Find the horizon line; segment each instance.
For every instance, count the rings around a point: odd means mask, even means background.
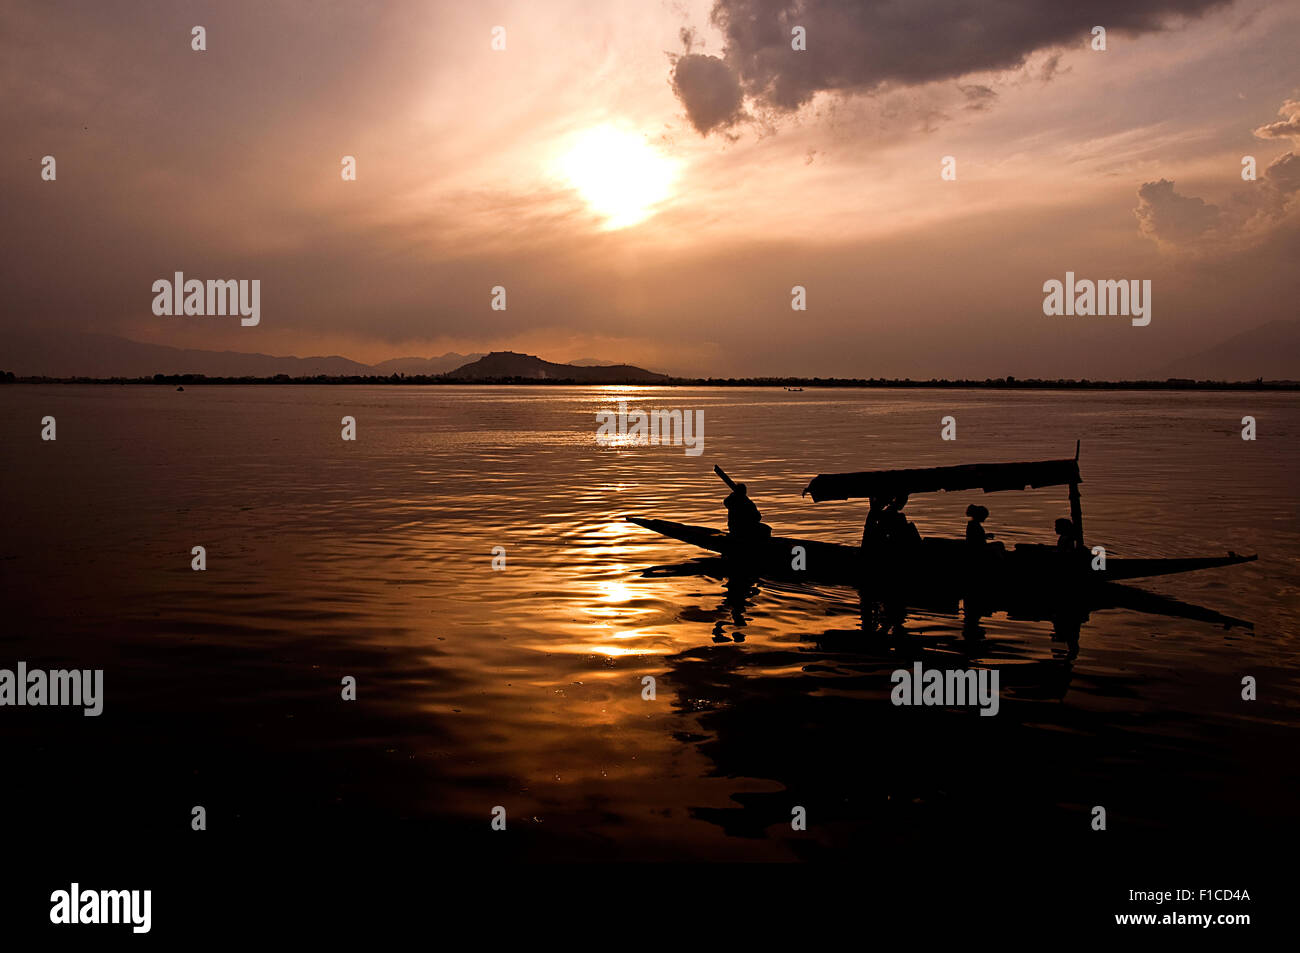
[[[1263,379],[1238,380],[1173,378],[1160,379],[1020,378],[1011,375],[995,378],[865,378],[756,376],[752,377],[681,377],[664,375],[653,381],[622,378],[583,380],[572,378],[500,377],[471,378],[453,377],[447,374],[329,375],[211,376],[193,373],[155,374],[151,376],[113,377],[22,375],[0,371],[0,384],[94,384],[147,385],[182,384],[224,386],[250,385],[409,386],[564,386],[713,387],[928,388],[1094,390],[1105,389],[1180,390],[1300,390],[1300,381],[1289,379]]]

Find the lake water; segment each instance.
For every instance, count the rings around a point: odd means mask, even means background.
[[[49,842],[167,844],[189,835],[191,805],[205,805],[210,830],[225,838],[394,839],[444,853],[541,859],[772,860],[877,856],[884,849],[993,837],[1003,846],[1069,851],[1088,840],[1091,807],[1105,805],[1114,840],[1147,851],[1199,838],[1228,847],[1294,833],[1300,603],[1300,398],[1296,394],[600,387],[41,386],[0,387],[5,515],[0,567],[5,614],[0,666],[104,668],[106,710],[0,709],[0,740],[23,782],[5,784],[0,808]],[[648,567],[688,562],[699,553],[622,521],[630,514],[725,526],[716,463],[744,482],[778,534],[857,543],[866,503],[814,503],[799,492],[817,472],[1071,457],[1080,439],[1084,531],[1114,557],[1259,553],[1259,562],[1135,584],[1254,624],[1253,630],[1119,609],[1093,612],[1073,658],[1045,622],[985,619],[983,640],[964,639],[960,616],[913,611],[901,636],[865,633],[852,589],[761,583],[741,593],[706,575],[643,574]],[[1052,520],[1069,512],[1064,487],[1021,493],[916,495],[907,510],[923,534],[961,536],[968,501],[990,506],[988,529],[1004,542],[1053,542]],[[1003,680],[1000,713],[890,705],[890,672],[919,660],[929,667],[997,667]],[[704,453],[692,457],[676,446],[597,446],[594,415],[622,399],[634,407],[704,410]],[[357,441],[340,440],[342,416],[357,418]],[[1245,414],[1258,420],[1258,441],[1239,438]],[[44,415],[57,418],[57,441],[39,439]],[[506,808],[507,834],[489,829],[494,807]],[[206,547],[207,571],[190,570],[193,546]],[[957,418],[957,441],[939,439],[945,415]],[[1245,675],[1258,679],[1258,701],[1241,700]],[[808,831],[791,830],[793,807],[807,809]],[[357,701],[340,699],[343,677],[356,677]],[[505,547],[506,569],[493,571],[493,547]],[[645,675],[656,678],[657,698],[642,699]]]

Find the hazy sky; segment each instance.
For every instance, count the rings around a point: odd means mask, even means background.
[[[433,2],[40,2],[0,6],[4,326],[99,331],[159,344],[306,356],[335,353],[362,360],[512,348],[559,361],[591,355],[684,374],[1121,376],[1144,371],[1271,320],[1296,318],[1300,268],[1300,5],[1287,2],[856,2],[816,0]],[[155,317],[151,284],[179,270],[188,277],[261,279],[261,325],[241,328],[237,318]],[[1139,329],[1122,317],[1045,317],[1042,284],[1069,271],[1081,277],[1152,280],[1152,324]],[[791,286],[807,288],[807,312],[791,311]],[[356,156],[357,181],[340,178],[342,156]],[[507,288],[507,311],[490,309],[494,285]],[[1258,181],[1242,181],[1244,155],[1257,158]],[[1107,27],[1106,51],[1091,50],[1093,26]],[[41,180],[43,156],[56,157],[57,180]],[[190,49],[193,26],[206,28],[206,51]],[[956,181],[939,177],[943,156],[956,158]],[[804,27],[807,50],[791,50],[792,27]],[[491,48],[495,26],[505,27],[505,50]]]

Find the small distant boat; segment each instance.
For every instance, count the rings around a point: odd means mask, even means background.
[[[784,388],[786,391],[795,392],[801,392],[805,389],[801,387],[788,387],[788,386]]]

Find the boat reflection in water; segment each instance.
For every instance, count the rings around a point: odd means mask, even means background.
[[[1106,609],[1124,609],[1165,617],[1186,619],[1234,629],[1254,630],[1253,623],[1200,606],[1124,584],[1105,582],[1073,595],[1059,591],[1044,593],[1028,586],[1017,592],[1003,587],[996,593],[969,592],[959,600],[939,588],[932,591],[928,599],[923,587],[911,586],[902,597],[883,594],[879,589],[864,585],[857,590],[862,628],[852,631],[828,630],[821,641],[834,643],[838,647],[868,652],[873,645],[893,650],[901,640],[916,635],[907,628],[908,612],[961,616],[963,637],[973,658],[978,656],[978,644],[986,638],[983,620],[1000,612],[1013,621],[1048,622],[1052,627],[1052,641],[1061,643],[1069,661],[1077,656],[1082,628],[1093,612]],[[723,586],[719,617],[713,624],[713,640],[743,642],[746,614],[760,598],[762,580],[785,588],[802,584],[797,572],[770,572],[762,578],[743,565],[721,557],[703,557],[675,564],[649,567],[641,574],[646,578],[697,576],[718,580]],[[731,627],[731,636],[726,635],[727,618]]]
[[[761,578],[718,556],[647,568],[644,578],[695,576],[719,581],[720,597],[712,609],[684,609],[681,614],[711,627],[709,640],[666,658],[677,711],[696,725],[681,735],[713,763],[713,775],[734,779],[733,808],[704,805],[691,808],[692,816],[720,827],[728,836],[782,840],[799,857],[878,856],[882,847],[911,851],[962,842],[975,830],[998,830],[1000,847],[1032,854],[1050,841],[1082,854],[1097,847],[1082,839],[1077,795],[1115,755],[1116,736],[1093,706],[1096,696],[1138,700],[1145,690],[1138,676],[1087,671],[1081,705],[1062,705],[1074,677],[1081,633],[1094,610],[1121,609],[1250,630],[1253,624],[1212,610],[1117,583],[1096,587],[1087,602],[1045,602],[1027,591],[1017,600],[918,605],[884,599],[868,587],[859,592],[859,628],[812,628],[790,643],[759,642],[739,648],[751,619],[763,613],[763,603],[804,594],[823,599],[833,591],[792,580]],[[926,669],[987,668],[998,671],[1003,708],[996,719],[953,708],[899,708],[890,704],[891,673],[919,663]],[[1021,639],[986,638],[984,621],[997,614],[1028,625],[1050,622],[1053,650],[1047,659]],[[817,818],[817,835],[807,839],[789,829],[791,805],[803,806]],[[944,616],[954,624],[935,625]]]

